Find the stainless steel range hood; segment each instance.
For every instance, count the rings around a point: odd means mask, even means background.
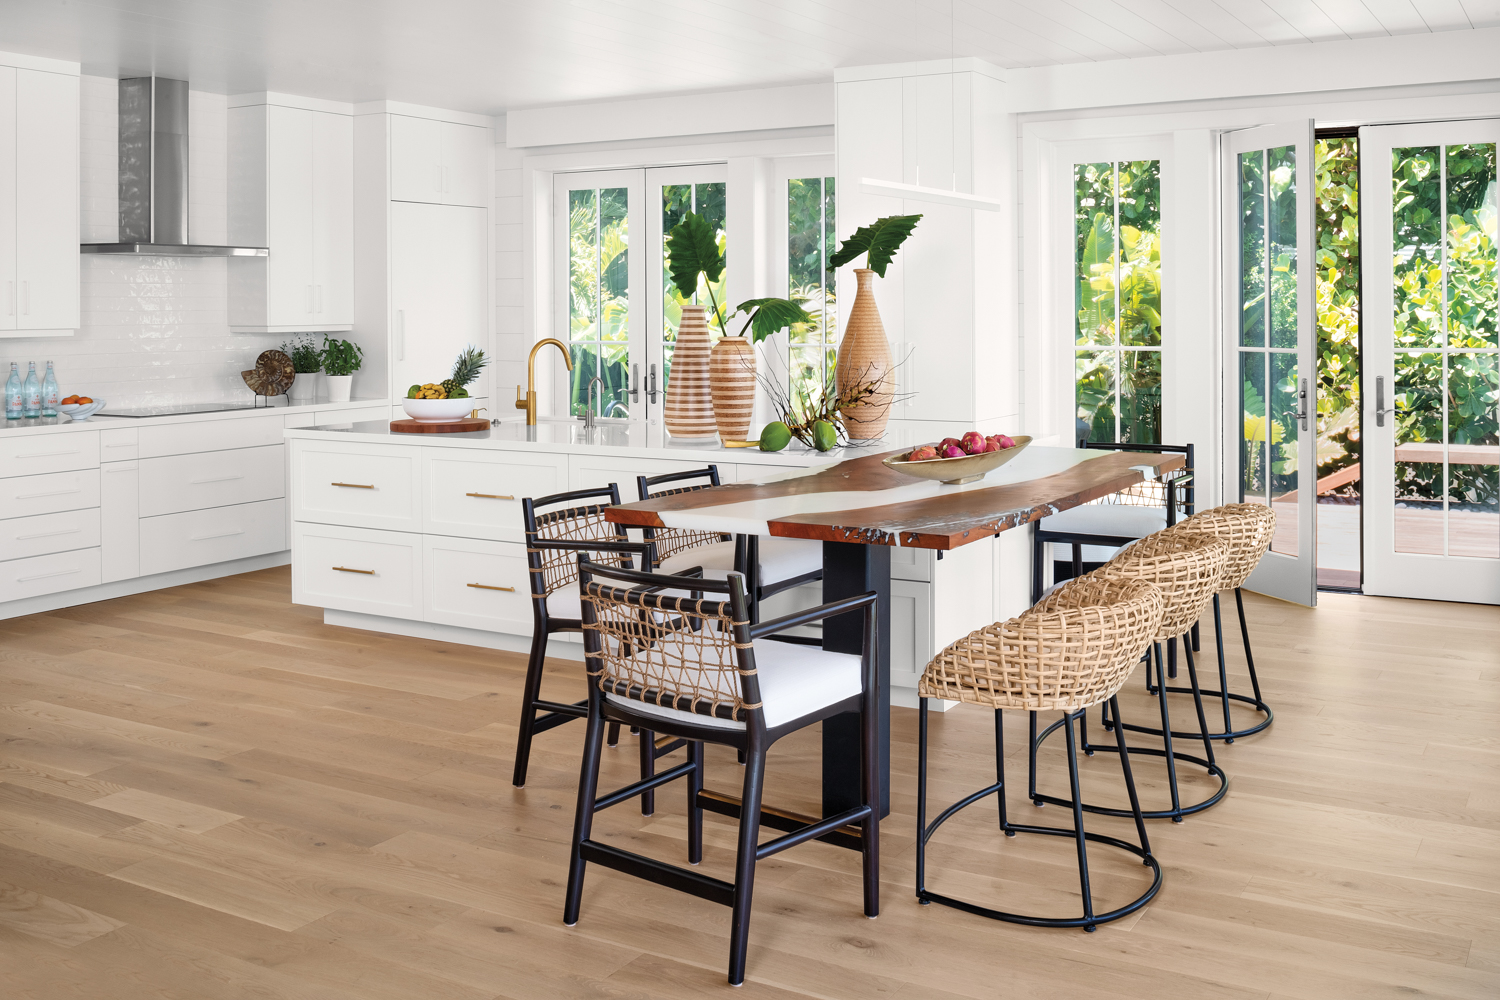
[[[145,77],[119,80],[119,243],[82,243],[81,253],[153,256],[215,257],[268,255],[268,248],[201,245],[188,243],[188,82]]]

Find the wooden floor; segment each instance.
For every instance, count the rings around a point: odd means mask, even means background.
[[[0,623],[0,996],[18,998],[439,998],[698,997],[726,988],[727,909],[596,869],[589,874],[581,923],[569,930],[559,920],[582,727],[574,724],[541,736],[527,788],[509,785],[521,657],[323,626],[318,611],[291,606],[285,568]],[[915,712],[894,712],[892,815],[884,822],[883,916],[862,918],[856,855],[812,843],[760,866],[745,996],[871,998],[1116,997],[1154,999],[1500,997],[1500,611],[1485,607],[1325,595],[1317,612],[1250,597],[1262,682],[1278,713],[1270,732],[1219,750],[1233,781],[1226,801],[1181,825],[1152,823],[1149,834],[1167,875],[1160,897],[1141,914],[1090,934],[998,924],[912,899]],[[1078,904],[1071,843],[1060,838],[999,838],[988,802],[946,826],[931,854],[931,886],[989,902],[1066,913]],[[992,780],[992,718],[963,707],[934,720],[935,796],[947,802]],[[682,793],[670,788],[651,820],[624,804],[602,815],[595,835],[675,862],[683,857]],[[767,801],[811,811],[818,796],[814,733],[774,750]],[[1145,870],[1095,851],[1095,887],[1103,907],[1139,892]],[[710,815],[705,870],[726,877],[732,861],[733,827]],[[1105,753],[1085,761],[1087,798],[1119,797],[1118,763]],[[628,741],[606,756],[607,781],[628,779],[635,749]],[[1025,782],[1020,715],[1008,718],[1012,779]],[[741,774],[730,754],[712,754],[710,785],[733,786]],[[1009,808],[1033,823],[1065,820],[1056,807],[1037,810],[1013,792]],[[1127,688],[1126,717],[1150,721],[1138,675]],[[1057,791],[1064,761],[1053,748],[1042,756],[1044,784]],[[557,694],[580,692],[577,665],[557,664]],[[1149,798],[1160,800],[1159,768],[1138,764]],[[1128,836],[1129,825],[1102,819],[1092,828]],[[1184,728],[1193,728],[1186,699],[1173,705]]]

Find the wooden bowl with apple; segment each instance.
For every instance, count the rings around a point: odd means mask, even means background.
[[[883,464],[895,470],[914,477],[938,481],[945,485],[959,485],[978,481],[988,473],[1012,460],[1032,441],[1032,436],[984,435],[977,431],[969,431],[959,438],[946,438],[940,442],[919,446],[906,453],[884,459]]]

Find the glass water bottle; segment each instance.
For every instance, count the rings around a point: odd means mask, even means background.
[[[5,386],[5,419],[20,419],[23,415],[23,389],[16,362],[11,362],[10,374]]]
[[[22,388],[23,404],[23,415],[28,418],[39,417],[41,412],[41,384],[37,377],[35,362],[29,362],[29,371]]]
[[[53,362],[49,360],[46,364],[46,373],[41,386],[41,414],[45,417],[54,417],[58,415],[58,401],[60,397],[60,391],[55,375]]]

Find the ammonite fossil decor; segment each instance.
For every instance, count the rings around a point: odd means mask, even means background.
[[[292,385],[295,379],[295,368],[289,356],[281,351],[272,349],[262,352],[257,359],[255,368],[241,373],[246,385],[260,396],[274,396],[284,394]]]

